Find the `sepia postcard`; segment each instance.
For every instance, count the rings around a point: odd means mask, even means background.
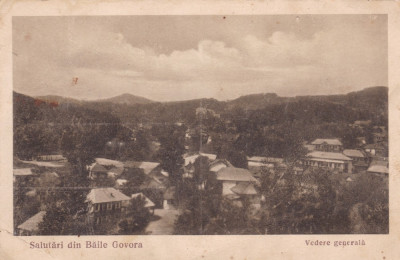
[[[399,111],[400,5],[395,2],[328,1],[248,2],[177,2],[106,1],[102,2],[54,1],[9,1],[1,4],[0,36],[1,74],[1,170],[0,259],[111,259],[400,259],[399,206]]]

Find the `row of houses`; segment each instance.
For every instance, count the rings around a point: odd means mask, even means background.
[[[343,145],[339,139],[335,138],[331,139],[317,139],[305,146],[309,151],[303,160],[300,161],[300,166],[303,170],[307,167],[314,167],[330,169],[334,172],[353,174],[364,171],[380,174],[388,174],[388,162],[386,165],[380,165],[387,167],[384,170],[380,167],[373,167],[376,163],[374,162],[382,158],[382,160],[387,162],[387,158],[376,156],[375,150],[372,150],[369,145],[366,145],[364,150],[358,149],[343,149]]]

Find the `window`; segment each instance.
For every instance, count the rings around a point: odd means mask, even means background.
[[[116,209],[119,209],[120,207],[120,202],[117,202],[115,206]]]
[[[112,203],[107,203],[107,210],[111,210],[112,208]]]
[[[95,209],[96,212],[100,211],[100,204],[96,204],[94,205]]]
[[[107,210],[106,209],[106,203],[102,203],[101,206],[102,204],[101,209],[103,211]]]

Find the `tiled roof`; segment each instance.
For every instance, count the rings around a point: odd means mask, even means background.
[[[327,143],[329,145],[342,145],[341,141],[338,139],[318,139],[314,140],[311,144],[315,145],[320,144]]]
[[[30,218],[20,225],[17,227],[20,229],[28,231],[37,231],[39,223],[41,223],[46,213],[45,211],[41,211],[39,212]]]
[[[307,157],[332,160],[341,160],[346,161],[353,160],[341,153],[330,152],[314,151],[307,154]]]
[[[117,190],[113,188],[95,188],[97,189],[92,189],[88,195],[87,196],[87,200],[85,201],[89,201],[93,203],[103,203],[110,202],[123,201],[130,200],[130,198],[124,194]]]
[[[249,170],[240,168],[230,167],[225,167],[227,168],[223,168],[216,173],[217,177],[217,180],[236,181],[254,182],[258,182],[257,181],[252,175]]]

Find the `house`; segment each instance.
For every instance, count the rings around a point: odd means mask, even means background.
[[[108,176],[108,171],[105,167],[98,163],[95,163],[90,166],[89,167],[89,178],[91,179],[100,178],[104,178]]]
[[[385,133],[373,133],[373,141],[374,143],[378,143],[382,142],[387,141],[387,134]]]
[[[154,203],[142,193],[135,193],[137,194],[132,194],[131,197],[133,199],[139,198],[143,198],[145,199],[145,203],[144,207],[149,209],[152,214],[154,214],[155,204],[156,203]]]
[[[208,157],[209,160],[212,161],[216,160],[216,157],[218,157],[214,154],[203,153],[199,153],[190,156],[186,156],[184,157],[185,163],[185,167],[191,165],[189,164],[194,164],[194,163],[199,156],[203,156]]]
[[[135,161],[127,161],[124,163],[124,167],[127,168],[135,168],[142,169],[145,174],[147,175],[158,168],[161,170],[160,163],[156,162],[151,162],[141,161],[143,162]]]
[[[131,198],[122,193],[114,188],[96,188],[91,190],[87,196],[86,201],[88,204],[88,212],[95,224],[101,224],[104,220],[108,220],[110,216],[117,216],[123,212],[129,204]]]
[[[166,189],[166,185],[157,178],[155,177],[148,177],[140,186],[140,190],[159,190],[163,191]]]
[[[239,184],[232,188],[231,190],[241,198],[239,199],[247,199],[250,203],[255,211],[253,211],[253,214],[258,210],[261,208],[261,199],[262,199],[259,193],[255,188],[253,183],[239,183]]]
[[[221,169],[217,172],[216,173],[216,178],[222,185],[222,195],[226,195],[235,194],[233,190],[231,189],[241,183],[251,183],[255,184],[259,182],[254,178],[250,171],[246,169],[238,168],[232,166],[230,167],[226,167]]]
[[[248,167],[249,171],[253,174],[253,176],[257,178],[261,178],[261,176],[265,169],[274,169],[275,167],[276,166],[282,162],[283,162],[283,159],[279,158],[263,157],[258,156],[255,156],[251,157],[247,157],[248,163]]]
[[[389,170],[387,166],[383,165],[376,164],[371,166],[370,166],[367,171],[369,173],[371,173],[382,176],[388,176],[389,172]]]
[[[372,125],[370,124],[372,123],[371,120],[357,120],[355,121],[354,122],[354,126],[361,127]]]
[[[23,223],[18,226],[17,229],[18,235],[26,235],[30,236],[34,235],[38,235],[39,229],[39,225],[43,220],[44,217],[46,213],[46,211],[41,211],[39,212],[27,220]]]
[[[385,142],[380,142],[382,143],[368,144],[364,146],[364,150],[369,154],[373,156],[387,156],[388,150],[387,143]]]
[[[64,156],[57,154],[53,155],[41,155],[36,157],[36,160],[39,161],[63,161],[67,159]]]
[[[352,159],[353,167],[355,172],[366,170],[368,166],[367,158],[362,151],[353,149],[345,149],[343,152],[344,155]]]
[[[220,169],[228,167],[232,167],[233,166],[228,160],[224,159],[218,159],[210,163],[209,168],[210,172],[217,173]]]
[[[206,157],[212,162],[216,160],[216,155],[214,154],[200,153],[184,157],[185,162],[184,163],[184,171],[183,178],[192,178],[193,176],[194,168],[194,164],[198,157],[202,156]]]
[[[120,161],[116,160],[114,160],[103,158],[96,158],[95,161],[99,164],[106,167],[111,167],[122,168],[124,165],[124,163]]]
[[[111,178],[115,178],[119,176],[124,172],[124,168],[122,167],[112,167],[109,171],[108,169],[107,176]]]
[[[174,208],[176,204],[175,198],[176,188],[173,186],[169,186],[165,191],[163,195],[163,208],[166,209],[174,209]]]
[[[302,163],[305,166],[315,167],[322,168],[331,169],[338,172],[352,173],[352,159],[344,154],[336,152],[330,152],[314,151],[307,154]]]
[[[35,174],[33,173],[31,168],[16,168],[18,169],[13,169],[13,180],[14,182],[18,180],[21,181],[27,182],[31,181]]]
[[[316,151],[335,152],[341,152],[343,149],[343,145],[339,139],[335,138],[333,139],[316,139],[310,144],[313,145],[314,145]]]

